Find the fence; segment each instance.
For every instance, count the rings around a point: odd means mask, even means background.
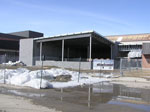
[[[114,69],[120,69],[120,67],[123,69],[130,69],[141,68],[142,66],[142,59],[137,59],[123,58],[117,58],[119,59],[114,59]],[[80,58],[64,58],[63,61],[70,62],[80,62],[78,61],[85,62],[89,62],[89,59],[87,58],[82,58],[78,57]],[[45,61],[57,61],[55,62],[60,61],[61,63],[62,59],[61,57],[54,57],[44,56],[41,58]],[[38,61],[40,61],[40,57],[38,56],[37,56],[33,58],[35,62]],[[99,59],[102,60],[104,59]]]
[[[14,56],[10,55],[0,55],[0,64],[4,63],[8,63],[10,61],[15,62],[19,60],[19,56],[16,56],[12,55]]]
[[[91,64],[88,58],[64,58],[62,63],[62,59],[58,57],[50,57],[44,56],[42,57],[44,61],[43,60],[43,65],[46,66],[56,66],[66,68],[72,67],[71,68],[75,67],[74,69],[80,68],[78,66],[79,64],[77,63],[81,62],[81,70],[83,67],[84,71],[86,69],[92,69],[94,65],[92,61]],[[122,71],[133,70],[141,69],[142,67],[142,59],[135,59],[123,58],[120,58],[112,60],[114,61],[114,65],[113,66],[114,70],[118,70]],[[35,62],[34,64],[39,66],[40,65],[41,65],[40,57],[38,56],[39,57],[34,57],[34,62]],[[105,65],[101,64],[100,67],[101,68]],[[102,60],[104,59],[99,59]],[[103,60],[106,61],[108,60]],[[68,66],[65,66],[66,65]]]
[[[120,63],[121,69],[130,69],[128,70],[133,69],[137,69],[142,68],[142,59],[120,59]]]
[[[64,57],[63,60],[66,61],[71,61],[80,62],[78,61],[86,62],[90,59],[88,58],[79,58],[81,57],[77,58],[68,58]],[[61,57],[57,57],[47,56],[43,55],[45,56],[42,56],[43,60],[54,61],[62,61],[62,58]],[[35,56],[34,59],[34,61],[40,61],[40,56]]]
[[[93,63],[88,61],[88,59],[84,58],[64,58],[64,62],[60,61],[60,57],[59,59],[56,57],[48,57],[44,56],[42,57],[43,63],[41,63],[40,58],[38,55],[37,57],[33,57],[34,62],[36,62],[33,64],[40,66],[43,64],[43,66],[52,66],[52,67],[54,66],[62,68],[67,68],[79,71],[85,70],[89,70],[93,68]],[[142,66],[142,59],[133,59],[123,58],[121,59],[114,59],[114,70],[104,70],[100,69],[96,71],[100,73],[101,74],[118,74],[123,75],[123,73],[127,71],[132,72],[134,70],[141,70]],[[8,63],[10,61],[14,62],[19,60],[19,57],[17,56],[4,55],[0,55],[0,64],[4,63]],[[99,68],[102,68],[103,64],[99,66],[101,67]],[[88,72],[92,72],[92,73],[94,72],[90,71]]]
[[[121,75],[121,76],[125,75],[125,72],[129,72],[128,74],[133,71],[137,72],[142,70],[142,59],[132,59],[124,58],[118,59],[114,59],[114,65],[113,70],[105,70],[101,69],[102,68],[104,67],[104,64],[100,64],[99,68],[101,68],[100,69],[94,70],[89,70],[94,68],[92,67],[94,66],[92,62],[86,61],[89,59],[82,58],[84,59],[80,58],[75,58],[77,59],[72,58],[72,60],[70,57],[69,61],[64,58],[64,59],[63,63],[62,61],[51,60],[53,59],[57,59],[54,57],[52,58],[48,57],[50,58],[43,57],[43,66],[56,66],[62,68],[68,68],[70,69],[79,71],[83,72],[87,71],[85,72],[90,72],[94,74],[98,73],[100,74],[99,76],[103,75],[107,74],[105,75],[112,74]],[[41,66],[42,64],[39,57],[36,57],[34,58],[36,63],[35,63],[36,65]]]
[[[114,69],[129,70],[138,69],[142,68],[142,59],[132,59],[123,58],[119,59],[114,59]],[[19,56],[2,55],[0,55],[0,56],[0,64],[9,62],[10,61],[14,62],[19,60]],[[48,66],[51,66],[50,63],[51,62],[57,61],[54,63],[60,62],[61,59],[57,57],[50,57],[44,56],[42,57],[44,61],[44,62],[48,62],[45,64],[48,64]],[[79,62],[89,62],[87,58],[64,58],[64,62],[74,62],[78,63]],[[35,62],[35,64],[40,61],[40,57],[38,56],[33,58]],[[91,67],[87,66],[89,67],[87,68],[92,68],[93,65],[90,65],[92,66]]]

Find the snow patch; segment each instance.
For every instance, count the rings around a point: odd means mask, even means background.
[[[38,89],[40,89],[40,85],[41,83],[41,88],[61,88],[72,87],[80,85],[90,84],[97,83],[103,81],[107,81],[111,79],[103,78],[92,77],[90,73],[82,73],[80,74],[79,83],[78,81],[78,77],[79,73],[74,71],[71,71],[63,69],[54,68],[46,70],[39,70],[31,71],[27,69],[23,68],[19,68],[17,69],[0,69],[0,83],[4,83],[4,78],[6,83],[6,84],[10,84],[20,86],[26,86]],[[51,79],[57,76],[61,76],[59,75],[71,75],[71,81],[65,82],[54,82],[49,79]],[[41,81],[41,73],[43,78],[48,76],[49,78],[42,79],[42,84]],[[5,73],[5,78],[4,76]],[[107,77],[109,77],[108,75]]]

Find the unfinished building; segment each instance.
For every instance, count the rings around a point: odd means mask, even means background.
[[[105,37],[94,31],[86,31],[88,32],[83,32],[68,34],[58,35],[50,37],[31,38],[27,39],[21,39],[20,44],[20,46],[19,59],[29,66],[36,65],[41,65],[41,61],[42,62],[44,66],[55,66],[67,68],[73,68],[78,69],[80,60],[81,62],[82,69],[91,69],[94,65],[91,60],[98,59],[115,59],[116,61],[120,61],[120,58],[126,58],[128,62],[129,60],[127,59],[134,59],[139,61],[140,65],[140,67],[144,67],[149,68],[150,66],[149,52],[150,46],[149,47],[150,39],[150,34],[141,34],[123,35],[105,36]],[[118,63],[117,66],[118,68]]]
[[[118,53],[115,53],[117,48],[115,43],[94,31],[86,31],[88,32],[83,32],[68,34],[60,35],[49,37],[45,37],[30,39],[22,39],[20,42],[20,60],[24,62],[27,65],[31,65],[29,66],[36,65],[41,65],[41,60],[44,60],[42,65],[49,66],[57,66],[67,68],[78,68],[79,61],[81,61],[82,68],[85,69],[91,69],[92,65],[91,63],[92,59],[112,59],[117,56],[115,55]],[[28,43],[28,46],[25,45]]]

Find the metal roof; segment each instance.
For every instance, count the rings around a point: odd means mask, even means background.
[[[70,33],[58,35],[48,37],[44,37],[34,38],[34,40],[40,40],[38,41],[42,40],[51,39],[65,37],[76,36],[81,35],[90,34],[94,34],[102,38],[107,41],[108,41],[113,44],[114,44],[114,42],[101,35],[93,30],[89,30],[91,31],[78,32],[74,33]],[[60,38],[60,40],[61,40],[61,39]]]
[[[35,39],[33,40],[39,40],[43,39],[52,38],[62,37],[75,35],[86,34],[95,32],[92,30],[90,31],[79,32],[71,33],[63,34],[57,35],[46,37],[33,38]]]
[[[142,34],[135,34],[121,35],[117,35],[107,36],[105,37],[113,41],[126,42],[140,41],[150,41],[150,33],[146,33]]]

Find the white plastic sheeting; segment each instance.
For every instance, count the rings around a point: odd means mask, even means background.
[[[131,51],[128,53],[128,57],[131,58],[142,57],[142,51],[140,50],[136,50],[138,51]]]

